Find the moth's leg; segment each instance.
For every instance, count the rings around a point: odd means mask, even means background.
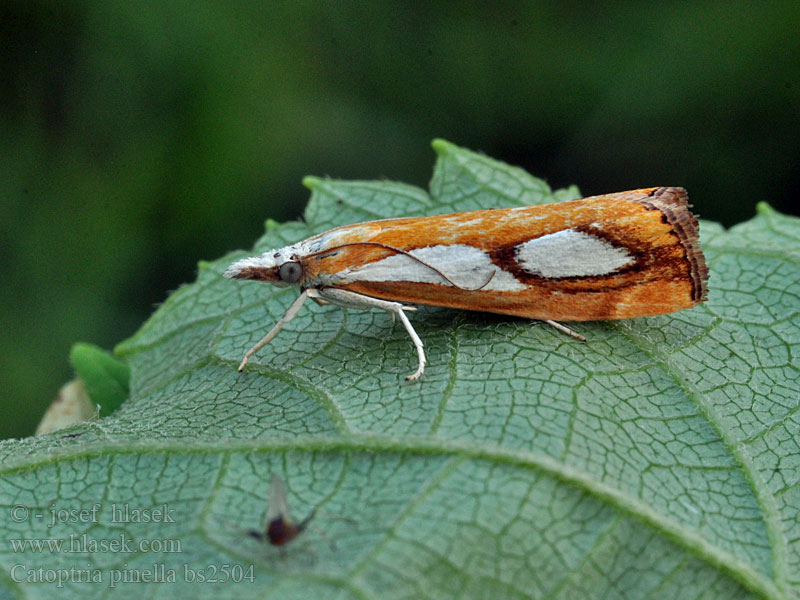
[[[404,306],[401,302],[388,301],[374,298],[353,292],[332,288],[323,288],[314,290],[307,290],[314,293],[311,297],[318,297],[329,302],[346,308],[363,309],[370,309],[374,308],[386,311],[399,318],[414,343],[418,356],[418,369],[412,374],[407,376],[405,380],[416,380],[423,374],[426,361],[422,342],[403,311],[410,310],[415,310],[415,307]]]
[[[284,314],[266,336],[246,352],[237,370],[241,372],[251,356],[274,338],[283,326],[294,318],[298,313],[306,299],[310,297],[309,290],[303,290],[303,292],[293,301]]]
[[[544,320],[544,322],[565,334],[570,336],[581,341],[585,342],[588,340],[583,336],[569,328],[557,322],[550,320]]]
[[[413,342],[417,351],[418,357],[418,365],[417,369],[413,374],[406,376],[406,380],[416,380],[423,374],[426,361],[426,359],[423,348],[423,344],[404,312],[404,307],[398,303],[398,308],[396,313],[402,322]]]
[[[416,311],[417,307],[413,306],[409,306],[403,305],[402,310],[407,312],[412,311]],[[395,314],[396,313],[392,312],[390,314],[393,325],[396,321],[395,320]]]

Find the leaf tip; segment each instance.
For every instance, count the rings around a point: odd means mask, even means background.
[[[434,138],[431,143],[432,147],[437,154],[441,156],[445,155],[457,149],[457,146],[441,138]]]
[[[568,186],[568,187],[553,191],[552,190],[552,194],[556,202],[566,201],[579,199],[583,197],[578,186],[573,184]]]
[[[313,191],[319,188],[323,181],[321,178],[314,176],[305,176],[302,180],[302,185],[312,191]]]
[[[756,214],[763,216],[769,216],[773,215],[777,212],[771,205],[764,201],[762,201],[757,203],[756,208]]]
[[[116,344],[112,351],[113,356],[121,357],[131,352],[134,345],[132,341],[135,337],[136,334],[133,336]]]

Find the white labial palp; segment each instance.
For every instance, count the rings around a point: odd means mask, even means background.
[[[345,308],[360,309],[378,309],[386,311],[399,318],[414,343],[418,357],[418,367],[414,373],[406,377],[407,380],[416,380],[423,374],[426,361],[422,342],[404,312],[416,310],[416,307],[406,306],[399,302],[389,301],[374,298],[346,290],[331,288],[307,288],[295,299],[284,314],[264,338],[247,351],[238,368],[241,373],[251,356],[274,338],[284,325],[293,319],[298,313],[306,299],[310,298],[322,304],[327,303],[334,304]]]

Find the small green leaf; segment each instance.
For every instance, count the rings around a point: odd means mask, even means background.
[[[116,359],[103,349],[89,343],[77,343],[72,348],[70,354],[70,361],[78,376],[83,382],[92,401],[100,406],[100,416],[107,416],[116,410],[128,397],[130,370],[126,364]]]
[[[368,219],[553,202],[578,196],[576,188],[556,192],[521,170],[437,139],[438,159],[429,192],[399,182],[304,179],[312,194],[303,223],[270,224],[255,248],[200,265],[197,281],[174,292],[136,334],[115,350],[131,368],[130,397],[112,416],[60,433],[0,444],[0,497],[10,518],[2,521],[0,596],[53,597],[57,584],[38,580],[35,569],[85,569],[103,579],[94,584],[67,578],[58,596],[297,598],[792,598],[800,595],[800,236],[800,221],[760,206],[757,217],[728,231],[713,222],[701,224],[701,241],[710,264],[709,301],[698,308],[660,317],[572,325],[590,340],[584,345],[534,321],[426,307],[409,316],[425,344],[429,363],[419,383],[402,381],[415,368],[415,352],[403,329],[384,314],[310,305],[252,360],[245,374],[235,371],[243,353],[281,316],[297,292],[221,277],[231,260],[291,243],[331,227]],[[283,549],[257,543],[246,531],[264,527],[271,472],[285,480],[289,507],[297,520],[318,509],[307,530]],[[118,540],[123,533],[134,546],[132,551],[22,551],[19,540]],[[124,508],[172,516],[141,523],[118,518]],[[51,508],[68,510],[52,525],[44,518]],[[228,573],[227,583],[198,583]],[[108,582],[124,575],[140,583]]]

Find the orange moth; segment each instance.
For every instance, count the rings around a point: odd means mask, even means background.
[[[490,312],[541,320],[578,339],[586,339],[557,322],[623,319],[664,314],[695,306],[706,299],[708,271],[698,241],[698,221],[689,209],[686,190],[677,186],[634,190],[558,203],[516,208],[479,210],[437,216],[385,219],[338,227],[289,246],[232,263],[223,274],[229,278],[263,281],[278,286],[299,285],[302,292],[268,334],[245,354],[238,371],[296,315],[306,299],[357,309],[378,308],[400,318],[417,349],[418,368],[407,380],[420,378],[426,363],[422,342],[405,314],[417,304]]]

